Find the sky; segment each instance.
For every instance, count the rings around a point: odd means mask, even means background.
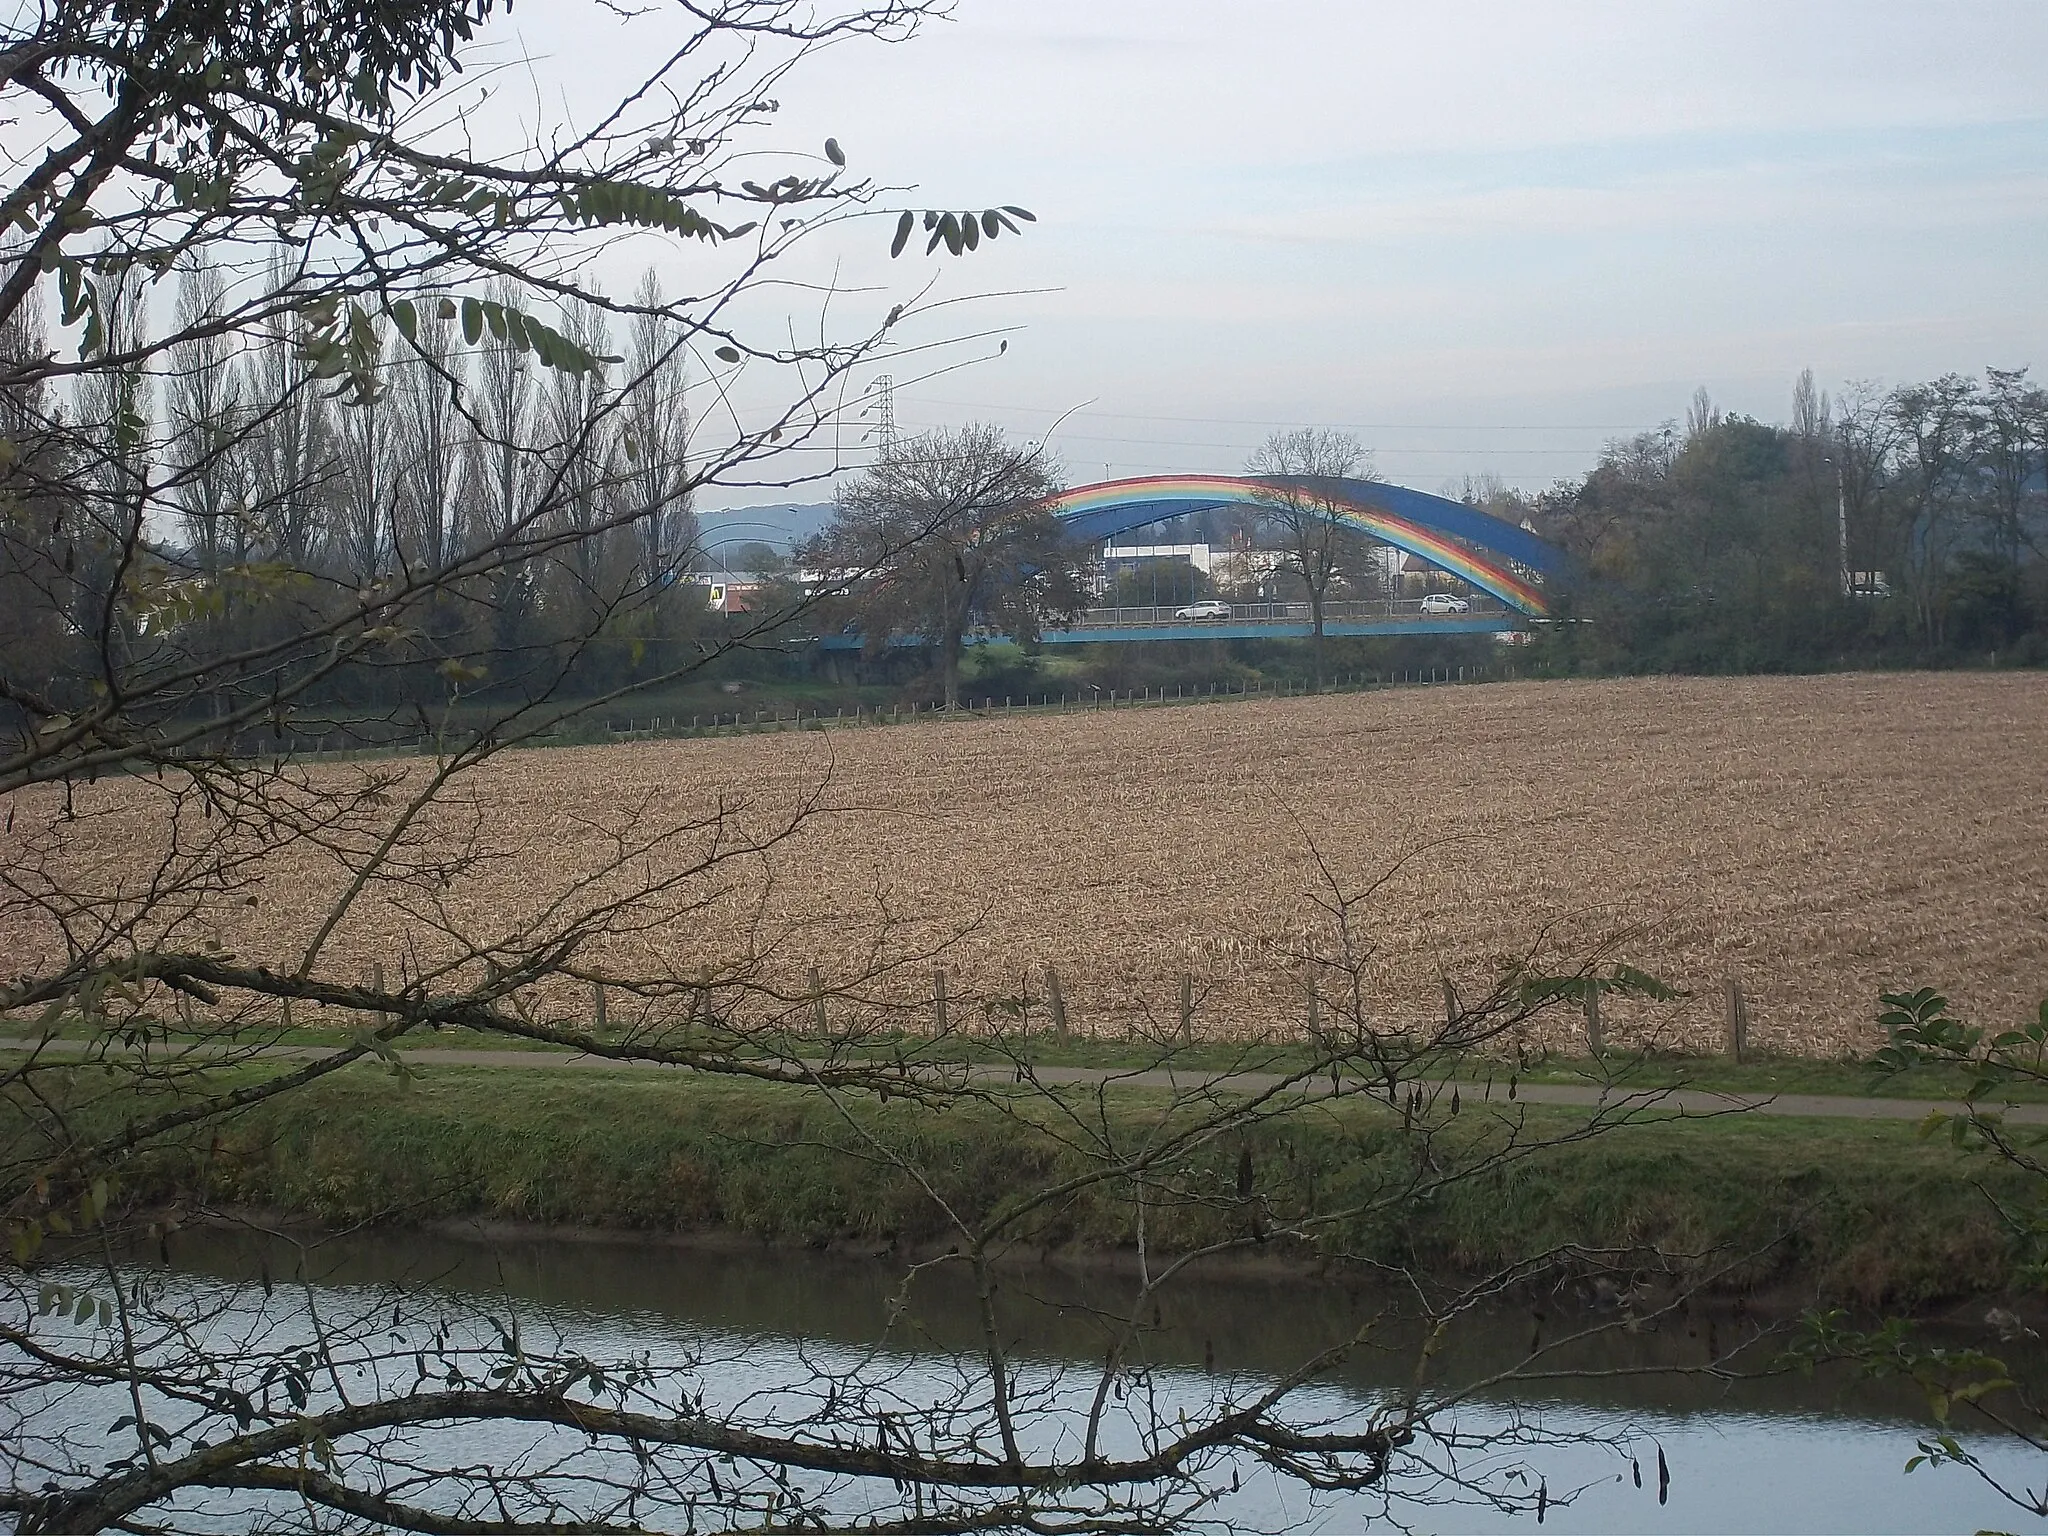
[[[969,299],[934,322],[990,339],[895,362],[897,422],[908,431],[986,419],[1034,441],[1047,431],[1071,481],[1168,472],[1235,472],[1268,431],[1305,424],[1353,429],[1388,479],[1435,491],[1488,472],[1532,491],[1591,468],[1604,441],[1680,417],[1702,384],[1724,409],[1782,422],[1802,367],[1828,387],[2048,362],[2048,4],[2038,0],[1774,0],[1382,4],[1375,0],[959,0],[953,15],[904,44],[848,43],[822,51],[778,86],[777,136],[799,144],[836,136],[858,170],[900,186],[916,206],[1025,205],[1039,223],[937,273],[940,294]],[[935,265],[883,259],[887,220],[840,232],[837,271],[881,308]],[[520,12],[536,70],[603,86],[607,40]],[[734,490],[707,503],[783,498]],[[934,355],[959,365],[918,381]]]

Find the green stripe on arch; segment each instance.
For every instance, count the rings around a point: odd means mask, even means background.
[[[1316,501],[1328,505],[1334,518],[1462,579],[1527,615],[1544,616],[1550,607],[1542,589],[1507,562],[1416,520],[1372,503],[1370,482],[1346,482],[1340,495],[1327,484],[1314,487]],[[1051,499],[1051,509],[1064,521],[1089,527],[1090,536],[1112,537],[1117,533],[1188,512],[1223,506],[1271,504],[1272,484],[1240,477],[1185,475],[1135,478],[1076,487]],[[1527,533],[1456,503],[1441,502],[1471,527],[1493,526],[1529,548],[1544,548]],[[1442,500],[1401,488],[1387,487],[1388,494],[1425,504]]]

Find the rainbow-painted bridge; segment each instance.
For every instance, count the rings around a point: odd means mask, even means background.
[[[1214,476],[1160,476],[1112,481],[1070,489],[1054,499],[1052,509],[1080,542],[1096,542],[1175,517],[1234,506],[1271,507],[1277,494],[1290,496],[1297,506],[1316,512],[1405,551],[1461,579],[1522,614],[1541,617],[1548,612],[1543,589],[1534,578],[1563,576],[1568,566],[1564,553],[1525,529],[1461,503],[1384,482],[1321,477],[1261,478]]]
[[[1562,578],[1571,570],[1567,555],[1525,529],[1456,501],[1379,481],[1322,477],[1261,478],[1179,475],[1124,479],[1076,487],[1056,495],[1050,507],[1079,543],[1095,543],[1180,516],[1236,506],[1271,508],[1277,494],[1292,494],[1297,504],[1402,550],[1460,579],[1485,595],[1463,613],[1424,613],[1414,599],[1336,604],[1326,616],[1325,633],[1335,635],[1499,632],[1549,613],[1544,581]],[[1308,636],[1311,631],[1306,604],[1236,604],[1229,618],[1181,620],[1170,610],[1095,610],[1067,629],[1047,630],[1041,638],[1047,643]],[[841,635],[822,640],[827,649],[861,645],[859,635]],[[917,645],[916,636],[890,642]]]

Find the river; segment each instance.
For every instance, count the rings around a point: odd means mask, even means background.
[[[1612,1330],[1566,1357],[1579,1374],[1495,1391],[1463,1406],[1380,1492],[1309,1499],[1248,1467],[1243,1488],[1209,1513],[1226,1529],[1351,1531],[1393,1520],[1420,1531],[1535,1531],[1535,1511],[1503,1512],[1485,1496],[1545,1490],[1544,1532],[1903,1532],[2031,1529],[2035,1524],[1962,1468],[1903,1469],[1926,1425],[1924,1403],[1908,1388],[1829,1373],[1727,1381],[1679,1373],[1763,1325],[1739,1312],[1702,1310],[1647,1331]],[[781,1251],[605,1242],[358,1236],[300,1248],[241,1235],[183,1234],[170,1271],[155,1270],[166,1304],[221,1316],[220,1297],[242,1298],[273,1335],[287,1293],[330,1315],[371,1316],[395,1295],[429,1301],[447,1316],[487,1313],[591,1358],[687,1362],[717,1398],[759,1406],[820,1375],[878,1371],[904,1400],[953,1390],[969,1375],[977,1322],[969,1289],[942,1270],[920,1281],[908,1311],[891,1312],[902,1268],[883,1261]],[[1172,1292],[1147,1340],[1147,1388],[1161,1415],[1283,1370],[1387,1308],[1387,1296],[1333,1284],[1275,1278],[1207,1282]],[[1002,1314],[1024,1381],[1090,1380],[1104,1337],[1096,1310],[1128,1292],[1128,1276],[1029,1265],[1004,1272]],[[1478,1313],[1462,1324],[1438,1364],[1438,1380],[1462,1380],[1514,1365],[1534,1340],[1604,1319],[1564,1298],[1533,1307],[1527,1300]],[[1411,1368],[1413,1332],[1390,1324],[1384,1352],[1359,1354],[1312,1390],[1311,1405],[1334,1420],[1383,1394]],[[2048,1471],[2018,1448],[1988,1446],[1987,1463],[2022,1482]],[[204,1502],[182,1506],[190,1528],[233,1528],[236,1516]],[[527,1453],[476,1431],[478,1457]],[[1779,1347],[1770,1335],[1748,1357],[1759,1364]],[[1658,1455],[1669,1478],[1659,1500]]]

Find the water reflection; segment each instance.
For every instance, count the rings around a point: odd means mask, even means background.
[[[1586,1373],[1505,1386],[1462,1408],[1386,1502],[1378,1495],[1309,1508],[1299,1491],[1253,1474],[1220,1514],[1229,1528],[1354,1530],[1392,1514],[1418,1530],[1533,1530],[1535,1522],[1457,1498],[1456,1484],[1513,1489],[1542,1481],[1549,1495],[1543,1527],[1563,1531],[1905,1531],[2010,1528],[2020,1516],[1965,1473],[1949,1469],[1902,1473],[1925,1408],[1909,1390],[1833,1375],[1768,1374],[1732,1381],[1696,1373],[1713,1356],[1760,1332],[1758,1321],[1727,1310],[1698,1309],[1649,1330],[1608,1329],[1552,1363]],[[321,1292],[342,1298],[397,1286],[519,1314],[595,1357],[642,1351],[657,1359],[696,1358],[738,1394],[886,1352],[897,1391],[954,1390],[957,1363],[978,1341],[971,1291],[958,1266],[926,1271],[905,1294],[901,1264],[799,1253],[595,1242],[458,1241],[406,1235],[295,1243],[215,1231],[183,1234],[174,1261],[180,1273],[238,1284],[300,1272]],[[1163,1407],[1206,1401],[1215,1390],[1272,1375],[1378,1318],[1382,1344],[1349,1360],[1308,1402],[1334,1419],[1358,1413],[1412,1370],[1414,1325],[1392,1296],[1338,1283],[1244,1278],[1182,1287],[1170,1294],[1142,1345]],[[1004,1273],[1003,1328],[1050,1399],[1089,1377],[1132,1290],[1127,1275],[1029,1264]],[[1439,1361],[1438,1380],[1468,1381],[1523,1361],[1532,1343],[1609,1318],[1560,1298],[1539,1306],[1500,1307],[1469,1317]],[[1670,1470],[1668,1501],[1660,1504],[1654,1458],[1661,1449]],[[1777,1347],[1768,1336],[1747,1357],[1760,1368]],[[2000,1464],[2023,1475],[2025,1458],[2007,1452]]]
[[[304,1264],[306,1277],[331,1285],[393,1284],[513,1297],[561,1315],[662,1317],[720,1330],[867,1345],[883,1341],[951,1353],[977,1348],[972,1280],[960,1265],[928,1269],[917,1278],[901,1311],[902,1263],[736,1243],[707,1245],[605,1240],[465,1240],[412,1233],[306,1238],[304,1248],[256,1233],[215,1229],[180,1236],[179,1269],[242,1280]],[[1610,1327],[1550,1362],[1563,1370],[1607,1373],[1597,1383],[1574,1376],[1524,1383],[1516,1398],[1681,1412],[1721,1410],[1921,1423],[1925,1399],[1899,1382],[1867,1382],[1842,1371],[1809,1376],[1764,1371],[1784,1341],[1783,1323],[1721,1303],[1691,1308],[1648,1327]],[[1269,1373],[1284,1370],[1374,1321],[1380,1344],[1339,1367],[1336,1378],[1364,1388],[1407,1380],[1419,1332],[1411,1304],[1361,1283],[1276,1275],[1178,1281],[1148,1317],[1147,1358],[1158,1365]],[[1099,1361],[1107,1330],[1125,1321],[1134,1280],[1123,1270],[1046,1263],[1012,1266],[1001,1279],[1005,1323],[1021,1350],[1046,1358]],[[1569,1294],[1532,1305],[1527,1299],[1467,1314],[1440,1355],[1440,1380],[1465,1380],[1516,1365],[1538,1344],[1614,1321],[1617,1315]],[[1694,1373],[1730,1353],[1744,1370],[1736,1381]]]

